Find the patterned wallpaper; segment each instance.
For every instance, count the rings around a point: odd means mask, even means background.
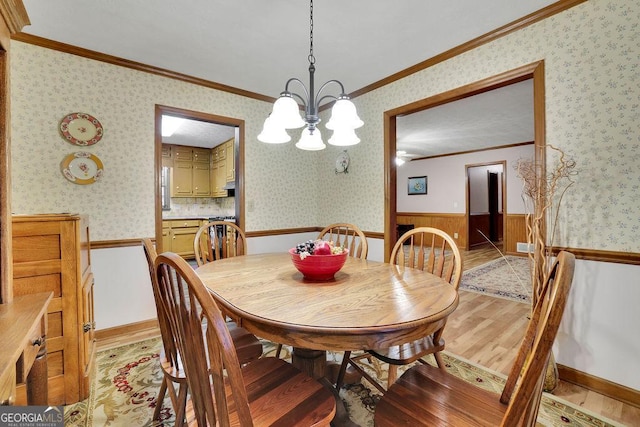
[[[358,131],[363,142],[349,151],[353,162],[348,176],[326,174],[330,184],[323,188],[323,199],[335,201],[324,205],[322,216],[328,224],[346,217],[366,230],[382,231],[384,224],[383,113],[388,110],[540,60],[545,60],[546,110],[546,140],[576,159],[579,175],[562,203],[557,245],[617,251],[640,252],[640,242],[637,238],[640,231],[640,63],[640,0],[590,0],[560,14],[362,96],[354,100],[365,126]]]
[[[307,226],[319,223],[316,209],[287,209],[296,206],[311,206],[314,202],[314,174],[305,175],[290,181],[291,164],[295,163],[305,170],[314,169],[313,153],[303,153],[291,146],[271,147],[258,142],[256,138],[271,104],[242,97],[18,42],[12,44],[11,70],[12,124],[12,205],[14,213],[80,212],[89,214],[92,228],[92,240],[128,239],[154,235],[154,109],[157,104],[216,114],[245,120],[246,146],[245,155],[247,167],[245,176],[247,200],[254,208],[246,217],[246,230]],[[94,115],[104,127],[104,136],[100,142],[90,147],[78,147],[69,143],[60,136],[58,130],[59,122],[66,114],[79,111]],[[60,172],[60,164],[64,157],[75,151],[87,151],[101,159],[104,165],[104,177],[92,185],[76,185],[66,180]],[[299,185],[308,191],[296,191]]]
[[[639,98],[640,0],[591,0],[550,18],[353,100],[365,125],[358,133],[363,142],[348,149],[352,161],[348,174],[334,174],[335,157],[343,150],[335,146],[316,153],[298,151],[292,144],[272,145],[257,143],[256,136],[270,108],[269,104],[17,42],[12,45],[12,113],[13,207],[15,212],[81,211],[90,214],[94,240],[147,237],[153,234],[153,112],[155,103],[242,119],[246,121],[246,230],[251,231],[319,225],[339,221],[354,222],[367,231],[384,231],[383,112],[538,60],[545,60],[547,141],[574,156],[580,172],[563,205],[560,218],[561,238],[556,244],[582,248],[640,252],[637,236],[640,229],[640,131]],[[79,110],[99,117],[106,130],[101,143],[86,149],[103,160],[106,174],[101,182],[86,186],[71,185],[60,173],[59,162],[77,148],[61,139],[57,131],[58,122],[65,114]]]

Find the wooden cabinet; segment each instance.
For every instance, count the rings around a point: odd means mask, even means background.
[[[193,176],[193,187],[192,192],[193,196],[211,196],[210,183],[210,167],[209,163],[198,163],[194,162],[193,165],[192,178]]]
[[[228,182],[235,182],[235,141],[233,138],[211,149],[163,144],[162,150],[163,166],[171,167],[170,180],[170,197],[228,197],[228,192],[224,188]]]
[[[235,181],[235,149],[234,138],[225,143],[226,161],[225,166],[226,164],[226,181],[229,182]]]
[[[171,232],[170,221],[163,221],[162,230],[162,251],[170,251],[171,249]]]
[[[2,345],[0,349],[0,405],[13,405],[16,400],[16,383],[26,383],[28,388],[27,405],[47,405],[47,394],[48,388],[46,347],[47,325],[47,310],[52,297],[52,292],[45,292],[18,296],[8,303],[0,304],[0,341]]]
[[[48,332],[46,340],[47,352],[49,405],[67,405],[88,398],[94,369],[95,353],[93,298],[94,279],[91,272],[89,226],[88,219],[85,215],[64,214],[13,216],[13,261],[14,297],[44,292],[53,292],[53,297],[47,311]],[[24,385],[18,385],[16,404],[26,404]]]
[[[224,188],[228,182],[235,181],[235,160],[234,139],[230,139],[224,143],[212,149],[211,172],[211,197],[228,197],[228,192]]]
[[[190,219],[185,220],[167,220],[163,221],[163,251],[171,251],[176,253],[186,259],[191,259],[195,257],[194,248],[194,242],[196,233],[204,220]],[[165,241],[165,229],[167,233],[167,237]]]
[[[193,195],[193,166],[192,162],[174,161],[174,165],[171,169],[170,179],[171,187],[171,197],[188,197]]]
[[[193,157],[192,158],[194,163],[198,163],[209,164],[211,155],[211,151],[210,149],[202,148],[194,148],[193,147],[192,152]]]
[[[171,157],[173,158],[174,162],[178,161],[191,162],[193,161],[193,156],[192,147],[184,146],[171,145]]]
[[[226,185],[226,160],[223,160],[213,163],[211,174],[212,178],[212,186],[211,197],[226,197],[228,192],[222,188]]]
[[[170,145],[171,167],[171,175],[170,179],[171,185],[170,197],[211,197],[211,181],[210,166],[211,150],[208,149],[183,146]]]

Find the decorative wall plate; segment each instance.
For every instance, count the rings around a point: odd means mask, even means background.
[[[346,150],[345,150],[337,156],[335,164],[335,172],[336,174],[343,173],[348,173],[348,170],[350,162],[350,157]]]
[[[60,124],[60,130],[63,137],[69,142],[75,145],[82,146],[90,146],[99,142],[103,135],[103,128],[100,122],[95,118],[88,114],[79,112],[70,114],[64,117]]]
[[[68,155],[63,160],[61,164],[61,170],[66,179],[76,184],[82,185],[91,184],[95,182],[101,178],[103,174],[103,165],[100,159],[91,153],[83,152],[77,152]]]

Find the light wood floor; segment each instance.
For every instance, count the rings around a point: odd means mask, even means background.
[[[493,370],[507,375],[512,361],[515,356],[526,325],[530,305],[503,299],[460,290],[460,303],[456,311],[449,318],[445,332],[446,350]],[[562,398],[597,414],[602,415],[627,426],[640,426],[640,408],[629,405],[569,383],[561,381],[554,394]],[[466,270],[485,263],[500,256],[494,247],[487,245],[476,249],[463,252],[464,268]],[[121,337],[98,341],[98,350],[159,335],[159,329],[151,329]]]
[[[444,335],[446,343],[446,350],[493,370],[508,375],[511,363],[516,354],[528,320],[530,305],[460,290],[460,304],[448,320]],[[640,426],[640,408],[629,405],[567,382],[561,381],[554,395],[628,426]],[[463,252],[464,268],[466,270],[485,263],[500,256],[496,249],[487,244],[478,249]]]

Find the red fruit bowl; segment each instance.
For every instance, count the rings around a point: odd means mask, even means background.
[[[342,268],[348,255],[348,251],[344,251],[342,254],[320,255],[309,255],[302,259],[300,258],[300,254],[295,253],[296,249],[292,247],[289,251],[294,265],[303,275],[306,279],[316,281],[329,280],[333,278],[335,274]]]

